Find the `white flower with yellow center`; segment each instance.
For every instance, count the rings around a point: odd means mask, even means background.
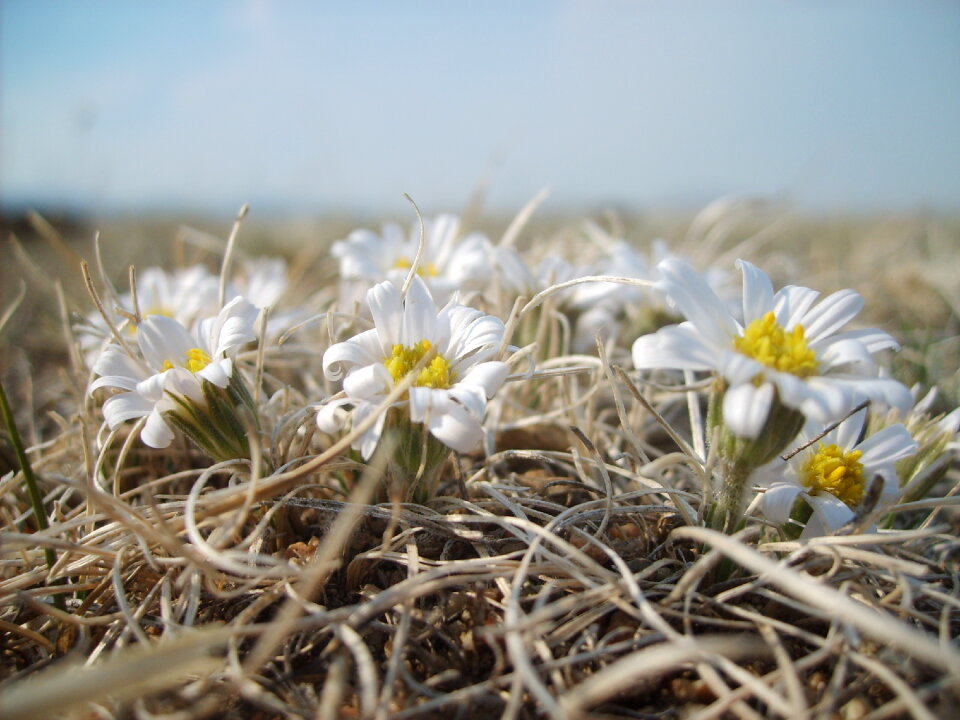
[[[333,381],[343,377],[344,396],[321,406],[316,422],[322,431],[332,433],[342,428],[348,417],[344,406],[352,406],[352,417],[355,424],[368,417],[398,383],[408,375],[429,352],[434,355],[419,372],[406,396],[395,407],[408,409],[410,422],[425,424],[433,437],[454,450],[465,452],[474,449],[482,438],[482,421],[487,401],[501,386],[508,372],[506,363],[494,360],[503,338],[504,326],[500,319],[452,302],[439,311],[424,281],[415,276],[404,299],[397,285],[389,281],[378,284],[368,291],[367,298],[375,326],[349,340],[331,346],[324,355],[323,366],[326,376]],[[366,460],[371,457],[383,431],[385,415],[381,415],[374,426],[358,438],[354,446]]]
[[[185,326],[191,326],[200,318],[217,311],[219,280],[201,264],[169,272],[153,266],[137,274],[137,308],[141,316],[163,315],[176,320]],[[87,324],[79,327],[81,348],[86,352],[89,364],[95,362],[104,339],[111,335],[102,316],[98,312],[87,316]],[[136,325],[132,322],[125,322],[124,314],[132,317],[135,312],[132,294],[128,292],[120,295],[111,301],[108,297],[103,306],[115,326],[125,325],[128,338],[133,339],[136,334]]]
[[[780,524],[788,523],[797,498],[802,498],[811,508],[812,514],[805,527],[802,537],[813,537],[833,532],[853,519],[875,477],[881,477],[882,487],[877,506],[881,508],[889,506],[900,494],[900,485],[895,466],[898,461],[915,453],[919,446],[905,426],[899,423],[884,428],[858,443],[865,421],[866,411],[862,410],[786,462],[778,460],[760,471],[761,476],[774,477],[761,497],[760,509],[767,518]],[[809,424],[800,436],[800,445],[818,434],[816,426]]]
[[[461,222],[455,215],[444,214],[424,221],[424,252],[417,271],[436,298],[446,301],[455,290],[481,290],[490,282],[492,245],[487,237],[479,233],[473,233],[461,238]],[[340,275],[346,281],[367,290],[374,283],[387,280],[402,284],[417,255],[420,236],[419,224],[414,224],[408,235],[395,223],[384,224],[381,234],[365,229],[354,230],[346,239],[334,243],[330,251],[340,262]]]
[[[261,316],[269,308],[269,321],[266,329],[268,341],[272,342],[290,328],[304,320],[308,319],[309,315],[303,307],[285,307],[282,302],[290,286],[287,264],[282,258],[270,257],[259,257],[241,262],[237,274],[226,287],[226,296],[227,300],[240,296],[244,297],[259,309]],[[260,317],[254,326],[260,328]]]
[[[853,290],[840,290],[815,303],[819,293],[806,287],[787,286],[775,293],[767,274],[744,260],[737,261],[743,276],[742,320],[734,317],[707,282],[686,263],[673,257],[657,265],[664,279],[658,286],[671,298],[687,321],[638,338],[633,345],[633,360],[638,369],[670,368],[718,373],[726,383],[722,404],[723,423],[737,437],[756,438],[764,428],[772,407],[777,402],[824,426],[848,413],[859,402],[866,399],[905,409],[912,401],[908,388],[893,379],[881,377],[871,354],[898,345],[888,333],[873,329],[840,331],[862,308],[863,298]]]
[[[232,356],[236,349],[256,338],[253,323],[257,315],[257,308],[243,298],[238,297],[226,304],[216,317],[200,320],[194,332],[188,330],[178,321],[164,315],[149,315],[137,327],[136,342],[141,355],[134,359],[119,345],[108,345],[95,363],[94,372],[100,377],[91,384],[90,392],[103,388],[116,388],[124,391],[108,398],[103,405],[104,418],[112,430],[131,418],[147,417],[141,436],[146,445],[156,448],[167,448],[174,435],[165,415],[183,408],[181,400],[202,407],[206,401],[202,381],[224,390],[230,385],[234,370]]]

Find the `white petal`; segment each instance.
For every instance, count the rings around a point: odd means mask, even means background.
[[[445,269],[448,262],[454,257],[459,255],[462,243],[458,241],[460,234],[460,218],[448,213],[439,215],[431,221],[427,221],[425,229],[426,250],[434,264]],[[411,246],[415,247],[419,242],[419,229],[415,224],[410,228]]]
[[[442,342],[438,339],[438,351],[444,352],[447,357],[455,359],[454,369],[460,372],[465,371],[464,362],[468,365],[487,360],[496,352],[502,341],[505,329],[502,321],[498,318],[464,306],[453,306],[440,315],[449,323],[449,339],[445,350],[442,350]]]
[[[475,417],[478,421],[482,421],[486,409],[487,399],[482,389],[477,387],[470,387],[462,385],[456,385],[450,389],[449,394],[450,398],[462,406]]]
[[[472,367],[467,373],[457,384],[462,385],[479,387],[487,398],[491,398],[502,385],[509,372],[509,367],[505,362],[491,361],[478,364]]]
[[[831,533],[845,525],[853,519],[855,514],[846,504],[828,492],[820,492],[815,495],[805,495],[814,513],[801,537],[811,537]]]
[[[212,355],[217,358],[232,350],[256,339],[254,324],[259,313],[257,307],[243,297],[236,297],[223,307],[217,317],[215,327],[215,334],[208,337],[209,347],[213,349]]]
[[[288,285],[286,262],[280,258],[269,258],[265,257],[247,261],[243,264],[244,270],[246,291],[242,294],[259,309],[275,306],[287,289]]]
[[[448,259],[440,256],[436,262],[442,262],[445,267],[445,274],[456,287],[464,289],[483,290],[489,284],[492,274],[492,264],[491,260],[492,248],[490,240],[484,235],[477,233],[471,233],[456,246],[454,254]]]
[[[366,229],[352,231],[347,239],[335,242],[331,247],[331,254],[340,260],[340,276],[345,279],[359,279],[380,280],[380,270],[376,262],[383,254],[380,237],[371,231]]]
[[[493,263],[497,272],[495,278],[502,288],[517,295],[525,294],[529,295],[536,291],[536,279],[520,255],[512,248],[497,246],[493,249]]]
[[[960,428],[960,408],[958,408],[953,411],[942,418],[937,424],[940,431],[951,435],[956,434]]]
[[[910,408],[913,402],[912,396],[908,388],[898,381],[888,378],[866,378],[843,376],[831,376],[830,380],[837,384],[841,384],[858,400],[866,399],[892,407],[904,412]]]
[[[705,279],[684,261],[674,258],[669,258],[659,263],[658,268],[665,278],[663,288],[667,295],[674,301],[681,312],[705,338],[718,345],[726,345],[739,331],[736,322],[726,309],[725,305],[707,283]]]
[[[859,342],[864,345],[871,354],[888,349],[898,350],[900,347],[899,343],[889,334],[883,331],[876,329],[860,329],[858,330],[849,330],[833,334],[830,339],[854,340]]]
[[[173,438],[173,432],[164,419],[162,415],[158,410],[154,409],[148,416],[146,422],[141,431],[141,439],[147,446],[159,449],[168,447]]]
[[[229,357],[218,361],[213,361],[197,373],[198,376],[221,388],[225,388],[229,385],[232,374],[232,361]]]
[[[414,276],[405,299],[400,331],[400,343],[407,347],[425,339],[431,340],[436,334],[435,329],[438,313],[436,305],[426,285],[419,276]]]
[[[784,524],[788,521],[797,496],[804,492],[803,488],[796,483],[784,482],[778,482],[771,485],[763,494],[761,501],[761,510],[764,516],[775,523]]]
[[[886,464],[870,468],[871,477],[880,476],[883,483],[881,493],[877,505],[881,509],[886,509],[899,501],[902,493],[899,478],[894,464]]]
[[[108,345],[102,352],[94,365],[93,370],[97,375],[104,376],[91,385],[90,392],[102,386],[116,387],[131,390],[135,387],[136,383],[145,378],[147,374],[123,349],[116,345]]]
[[[343,383],[344,390],[349,397],[367,400],[383,396],[388,393],[392,386],[392,378],[389,372],[382,363],[375,363],[355,370],[347,375]]]
[[[122,375],[106,375],[93,381],[88,389],[88,393],[91,394],[98,389],[106,387],[109,388],[117,388],[130,391],[134,391],[141,380],[133,377]]]
[[[736,385],[749,382],[757,375],[765,371],[765,366],[753,359],[739,352],[724,349],[716,359],[718,368],[721,373],[732,385]]]
[[[323,358],[323,372],[329,380],[337,380],[353,365],[368,365],[383,361],[386,356],[382,348],[376,328],[362,332],[349,340],[332,345],[325,352]]]
[[[776,293],[774,300],[774,305],[776,317],[779,324],[786,329],[792,330],[794,326],[800,322],[807,311],[819,295],[817,291],[801,286],[785,286]]]
[[[164,373],[164,390],[186,398],[201,405],[204,401],[201,385],[198,377],[186,369],[180,368],[175,368]]]
[[[152,403],[159,402],[163,397],[167,382],[167,376],[171,371],[166,371],[149,376],[136,385],[136,392]]]
[[[436,412],[430,417],[428,425],[431,434],[446,445],[459,452],[467,452],[475,448],[483,437],[483,431],[480,422],[465,408],[451,400],[443,412]]]
[[[812,346],[817,355],[817,361],[820,372],[825,374],[829,371],[840,366],[851,366],[851,370],[870,372],[875,366],[872,356],[866,346],[855,340],[847,338],[839,339],[834,336],[820,346]]]
[[[367,301],[378,335],[384,357],[389,355],[394,344],[402,344],[400,331],[403,312],[403,304],[399,287],[388,281],[376,285],[367,292]]]
[[[736,266],[742,271],[743,285],[743,319],[745,326],[754,320],[761,317],[774,308],[774,296],[772,284],[768,276],[756,266],[742,259],[737,259]]]
[[[929,415],[938,395],[938,388],[934,386],[920,399],[916,401],[911,411],[912,415]],[[915,397],[919,395],[922,387],[918,384],[914,384],[911,388],[911,392]]]
[[[774,386],[769,383],[763,383],[759,388],[749,382],[728,388],[724,394],[723,407],[723,414],[724,422],[728,429],[737,436],[747,438],[756,438],[762,430],[767,420],[774,393]]]
[[[173,319],[162,315],[152,315],[143,319],[138,328],[137,339],[142,353],[148,364],[155,370],[160,370],[167,361],[177,365],[182,365],[186,357],[187,351],[197,346],[197,341],[180,323]]]
[[[863,298],[855,291],[847,289],[835,292],[825,298],[807,313],[801,322],[804,327],[807,342],[812,344],[836,331],[855,317],[863,307],[864,303]]]
[[[575,352],[587,353],[595,351],[597,337],[604,344],[617,336],[620,330],[620,324],[616,318],[616,314],[611,308],[602,305],[589,308],[577,318],[572,343]]]
[[[668,368],[692,370],[710,370],[716,367],[717,353],[715,348],[707,344],[702,336],[691,325],[684,324],[664,327],[655,333],[637,338],[632,347],[632,358],[637,369],[653,369]]]
[[[103,406],[103,415],[110,428],[115,429],[124,422],[131,419],[142,417],[150,413],[154,408],[154,404],[135,392],[126,392],[112,396],[106,400]]]
[[[841,418],[854,407],[856,395],[847,387],[828,378],[812,377],[807,380],[808,395],[803,401],[799,408],[804,415],[822,425],[827,425]]]
[[[862,452],[861,461],[866,468],[871,468],[878,465],[891,464],[918,451],[918,445],[904,425],[898,423],[882,429],[867,438],[856,447]]]
[[[801,409],[803,402],[811,395],[807,384],[800,378],[789,373],[767,370],[765,377],[776,386],[780,400],[785,406],[795,409]]]
[[[409,409],[411,421],[421,423],[425,422],[433,416],[446,411],[451,403],[449,390],[424,387],[412,387],[409,393]]]
[[[349,405],[354,402],[348,398],[342,398],[327,403],[319,407],[316,419],[317,425],[319,430],[327,434],[334,434],[343,428],[349,418],[350,413],[343,409],[345,405]]]
[[[383,430],[386,413],[380,413],[372,427],[365,432],[353,443],[353,447],[359,450],[364,460],[369,460],[379,442]],[[355,408],[353,418],[353,428],[362,423],[377,407],[370,403],[361,403]]]
[[[822,441],[826,444],[835,444],[846,451],[850,451],[855,448],[862,434],[867,417],[866,409],[862,409],[845,420]]]

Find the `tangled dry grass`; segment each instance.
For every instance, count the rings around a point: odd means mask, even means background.
[[[323,348],[349,332],[353,321],[329,315],[275,348],[249,352],[242,362],[259,378],[257,395],[267,426],[249,461],[211,464],[185,441],[160,452],[141,446],[132,427],[106,432],[68,325],[69,313],[89,309],[67,271],[54,286],[44,265],[90,251],[86,244],[62,244],[48,260],[41,245],[7,247],[30,280],[27,301],[7,323],[4,376],[50,518],[49,529],[38,530],[12,449],[5,443],[0,494],[0,682],[0,714],[5,718],[525,718],[827,718],[949,717],[960,698],[960,580],[957,502],[960,471],[951,466],[929,499],[895,507],[896,528],[791,542],[757,519],[734,537],[706,529],[701,518],[712,468],[690,433],[701,411],[694,395],[638,383],[622,350],[590,355],[559,354],[525,378],[519,372],[490,412],[487,450],[449,462],[438,495],[425,506],[377,501],[380,467],[362,465],[348,451],[351,439],[320,435],[308,407],[330,391],[318,367]],[[724,206],[686,226],[681,252],[722,263],[739,254],[761,254],[772,273],[825,289],[851,285],[864,293],[876,319],[906,344],[895,369],[908,381],[940,383],[946,409],[956,406],[960,286],[951,268],[959,232],[948,223],[804,224],[757,218],[754,208]],[[320,244],[294,258],[294,294],[319,314],[333,306],[335,273]],[[33,294],[58,299],[60,316],[30,303]],[[551,232],[533,246],[549,250],[564,237]],[[559,322],[547,302],[540,323]],[[176,252],[201,253],[189,241]]]

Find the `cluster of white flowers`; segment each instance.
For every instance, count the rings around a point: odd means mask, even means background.
[[[146,417],[140,436],[146,445],[156,448],[167,448],[174,436],[168,421],[190,408],[205,408],[209,401],[209,392],[205,392],[204,383],[226,390],[234,377],[233,356],[237,349],[256,338],[253,324],[258,312],[256,307],[241,296],[231,301],[214,317],[201,319],[189,330],[179,321],[164,315],[147,315],[136,327],[136,342],[139,353],[133,353],[128,345],[108,344],[92,368],[99,377],[90,386],[91,393],[100,388],[115,388],[123,391],[108,397],[103,406],[104,419],[113,430],[127,420]]]
[[[417,374],[407,394],[396,406],[407,406],[410,420],[427,426],[433,436],[449,447],[464,452],[475,448],[482,435],[481,423],[487,402],[504,382],[508,369],[506,363],[492,359],[498,352],[503,340],[504,325],[498,318],[452,302],[438,311],[425,282],[415,277],[404,299],[398,286],[388,280],[373,287],[366,297],[376,327],[327,349],[323,361],[324,372],[331,381],[342,378],[345,397],[326,403],[318,413],[318,424],[324,432],[336,432],[344,423],[343,407],[352,406],[355,421],[360,421],[380,405],[396,384],[414,370]],[[355,444],[365,459],[371,456],[381,436],[386,415],[381,414],[375,425],[358,438]],[[429,353],[428,363],[421,363]]]
[[[713,373],[720,383],[712,398],[721,408],[714,421],[721,438],[719,452],[729,464],[742,469],[738,482],[744,484],[752,471],[771,460],[791,443],[803,443],[796,435],[803,421],[810,436],[843,419],[863,400],[906,411],[914,400],[902,383],[882,375],[873,353],[899,347],[888,333],[873,329],[843,330],[863,307],[862,296],[851,290],[840,290],[817,302],[819,293],[806,287],[787,286],[775,293],[767,275],[749,262],[738,260],[743,279],[741,312],[733,314],[699,274],[679,259],[668,259],[660,262],[661,286],[687,320],[636,339],[632,349],[635,367],[642,370],[673,369]],[[901,426],[877,434],[857,450],[852,445],[860,426],[850,420],[840,427],[858,429],[852,436],[846,428],[838,439],[780,468],[784,481],[771,485],[762,508],[773,521],[785,522],[799,493],[808,500],[816,513],[808,531],[835,527],[850,519],[863,496],[865,472],[882,470],[887,490],[881,501],[888,502],[896,496],[891,463],[917,449],[908,432]],[[724,510],[736,518],[744,499],[744,486],[733,488]],[[823,480],[824,473],[839,484]],[[854,482],[857,491],[844,489]],[[857,463],[862,452],[866,465]]]
[[[633,359],[638,370],[667,368],[715,372],[728,383],[723,399],[723,421],[735,435],[752,438],[761,434],[775,400],[824,425],[841,418],[862,400],[867,399],[905,409],[913,403],[908,389],[900,382],[880,376],[880,369],[871,357],[876,351],[899,347],[890,334],[877,330],[839,330],[848,324],[864,305],[861,296],[853,290],[841,290],[816,303],[819,293],[806,287],[786,286],[775,294],[768,276],[748,261],[737,261],[743,275],[742,315],[736,318],[700,275],[681,260],[668,259],[658,265],[663,277],[661,288],[675,303],[687,321],[638,338],[633,345]]]
[[[570,330],[562,348],[589,353],[598,337],[627,356],[626,342],[631,339],[633,365],[642,374],[659,373],[658,379],[712,376],[706,436],[719,460],[721,486],[713,499],[720,515],[714,526],[731,531],[742,517],[751,481],[763,490],[753,504],[772,522],[786,526],[804,525],[806,536],[832,531],[894,503],[907,483],[914,492],[939,470],[926,460],[906,471],[905,460],[925,447],[924,459],[955,451],[960,413],[928,421],[911,394],[903,384],[886,375],[874,355],[899,346],[882,330],[847,328],[864,305],[860,294],[845,289],[823,297],[807,287],[787,286],[775,292],[768,275],[746,260],[738,261],[743,291],[733,291],[732,274],[716,269],[701,274],[657,240],[648,256],[590,223],[582,227],[581,243],[592,251],[574,261],[552,254],[531,265],[520,252],[478,233],[463,234],[459,218],[444,214],[406,231],[389,223],[378,233],[358,229],[331,247],[341,278],[340,310],[348,313],[358,305],[373,327],[327,347],[321,364],[332,393],[317,404],[316,427],[331,435],[363,426],[350,440],[363,459],[370,460],[389,431],[445,451],[470,452],[482,443],[487,406],[509,376],[509,342],[504,323],[514,301],[586,276],[637,280],[576,282],[553,293],[554,305]],[[87,323],[98,327],[97,344],[119,332],[122,343],[111,342],[95,354],[92,390],[117,388],[103,405],[104,418],[111,429],[134,418],[145,418],[141,437],[148,446],[166,448],[178,427],[214,456],[243,453],[245,426],[233,412],[248,397],[235,361],[238,350],[255,340],[258,310],[276,305],[286,289],[286,270],[281,260],[246,263],[219,310],[219,280],[200,265],[169,274],[151,268],[139,276],[137,306],[130,294],[116,297],[106,319]],[[909,419],[874,427],[866,411],[850,413],[866,401],[874,418],[887,411]],[[233,434],[213,427],[227,415]],[[802,448],[785,461],[776,457],[790,448]]]
[[[479,232],[460,237],[461,223],[458,217],[447,214],[423,221],[423,252],[418,267],[418,272],[438,302],[445,302],[458,290],[482,290],[491,280],[493,247],[489,239]],[[340,275],[345,287],[340,304],[347,310],[354,301],[362,300],[368,288],[386,279],[401,285],[417,257],[420,243],[420,227],[414,226],[407,235],[396,223],[386,223],[379,235],[367,229],[354,230],[344,239],[333,244],[331,254],[340,261]]]
[[[899,498],[901,488],[895,463],[917,452],[918,444],[902,424],[891,425],[861,440],[866,420],[866,410],[861,410],[823,436],[821,426],[809,422],[797,439],[804,449],[785,462],[779,459],[757,472],[761,479],[766,477],[767,490],[760,496],[762,511],[767,518],[781,524],[789,523],[798,496],[802,498],[813,511],[806,525],[802,535],[809,537],[835,531],[855,518],[855,509],[859,508],[875,479],[880,485],[875,501],[876,507],[887,508]]]
[[[114,298],[108,297],[103,307],[106,319],[98,312],[90,313],[79,329],[79,343],[91,366],[95,363],[103,342],[112,336],[107,321],[115,327],[123,329],[128,339],[133,339],[137,331],[136,317],[163,316],[173,319],[185,327],[191,327],[201,318],[215,315],[219,310],[219,278],[204,265],[193,265],[170,272],[158,267],[150,267],[137,274],[136,308],[132,291],[123,293]],[[277,305],[287,288],[287,265],[281,258],[259,258],[241,262],[239,272],[225,288],[225,300],[243,297],[261,310]],[[271,326],[275,331],[280,331],[293,323],[301,314],[295,311],[288,311],[279,316],[272,315]]]

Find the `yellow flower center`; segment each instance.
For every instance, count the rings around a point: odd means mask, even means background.
[[[394,345],[390,356],[384,360],[384,364],[390,373],[394,382],[398,382],[411,372],[414,368],[433,347],[431,342],[427,340],[422,340],[411,346]],[[452,383],[452,375],[449,363],[443,356],[438,354],[419,372],[413,386],[441,389],[449,388]]]
[[[186,361],[183,366],[194,374],[201,371],[211,363],[211,358],[205,351],[199,348],[191,348],[185,352]],[[163,363],[162,370],[168,370],[174,367],[173,363],[168,360]]]
[[[431,277],[435,277],[439,275],[439,271],[435,264],[431,262],[424,264],[423,262],[418,268],[417,274],[422,277],[426,276]],[[393,269],[408,269],[412,266],[412,262],[404,256],[400,256],[394,264]]]
[[[816,356],[813,350],[808,347],[804,334],[804,328],[797,324],[790,333],[777,323],[774,313],[772,311],[750,323],[745,329],[742,336],[734,339],[734,346],[740,352],[768,367],[795,375],[802,378],[815,374],[817,370]]]
[[[815,494],[822,491],[830,493],[851,507],[857,506],[863,498],[865,483],[862,464],[859,460],[862,454],[859,450],[845,452],[834,444],[827,446],[820,442],[817,452],[804,463],[801,475],[801,482]]]

